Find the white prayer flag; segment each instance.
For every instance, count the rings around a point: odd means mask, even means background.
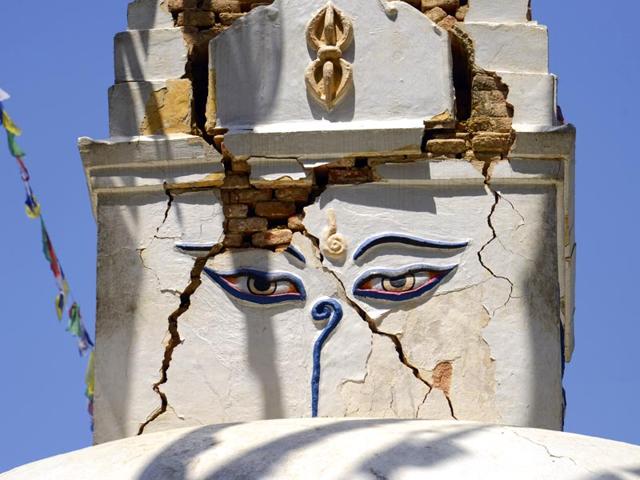
[[[7,100],[10,98],[10,95],[6,92],[0,88],[0,102]]]

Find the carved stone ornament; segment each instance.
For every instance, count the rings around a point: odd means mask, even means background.
[[[305,74],[307,87],[312,96],[329,112],[345,98],[353,86],[353,66],[342,58],[343,53],[351,44],[353,40],[353,29],[351,20],[347,17],[330,2],[316,14],[309,24],[307,30],[307,40],[310,47],[317,52],[318,58],[310,64]]]
[[[337,223],[335,211],[333,209],[329,209],[327,213],[328,217],[328,227],[324,230],[321,245],[321,247],[323,254],[331,259],[336,260],[341,258],[346,254],[348,247],[347,241],[345,237],[338,233]]]

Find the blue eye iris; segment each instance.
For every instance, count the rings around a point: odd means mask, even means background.
[[[239,299],[262,305],[276,304],[291,301],[305,301],[306,293],[301,279],[289,273],[277,272],[270,273],[249,269],[243,269],[226,273],[221,273],[209,268],[205,268],[204,273],[231,295]]]
[[[383,270],[370,271],[366,273],[356,281],[353,292],[357,297],[399,302],[417,298],[432,290],[443,281],[446,276],[456,268],[456,266],[442,267],[436,267],[424,265],[416,265],[399,271]]]

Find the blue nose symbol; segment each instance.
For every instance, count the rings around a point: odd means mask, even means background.
[[[319,391],[321,372],[321,355],[324,345],[343,317],[343,308],[337,300],[333,299],[324,299],[317,302],[311,310],[311,314],[314,321],[319,322],[329,320],[327,324],[314,344],[313,353],[313,370],[311,382],[312,396],[312,417],[318,417]]]

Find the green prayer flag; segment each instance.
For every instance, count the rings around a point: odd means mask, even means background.
[[[26,154],[17,143],[15,134],[7,130],[7,134],[9,149],[13,157],[24,157]]]
[[[79,307],[74,303],[69,311],[69,324],[67,330],[71,333],[78,337],[82,336],[83,330],[81,322],[81,317]]]

